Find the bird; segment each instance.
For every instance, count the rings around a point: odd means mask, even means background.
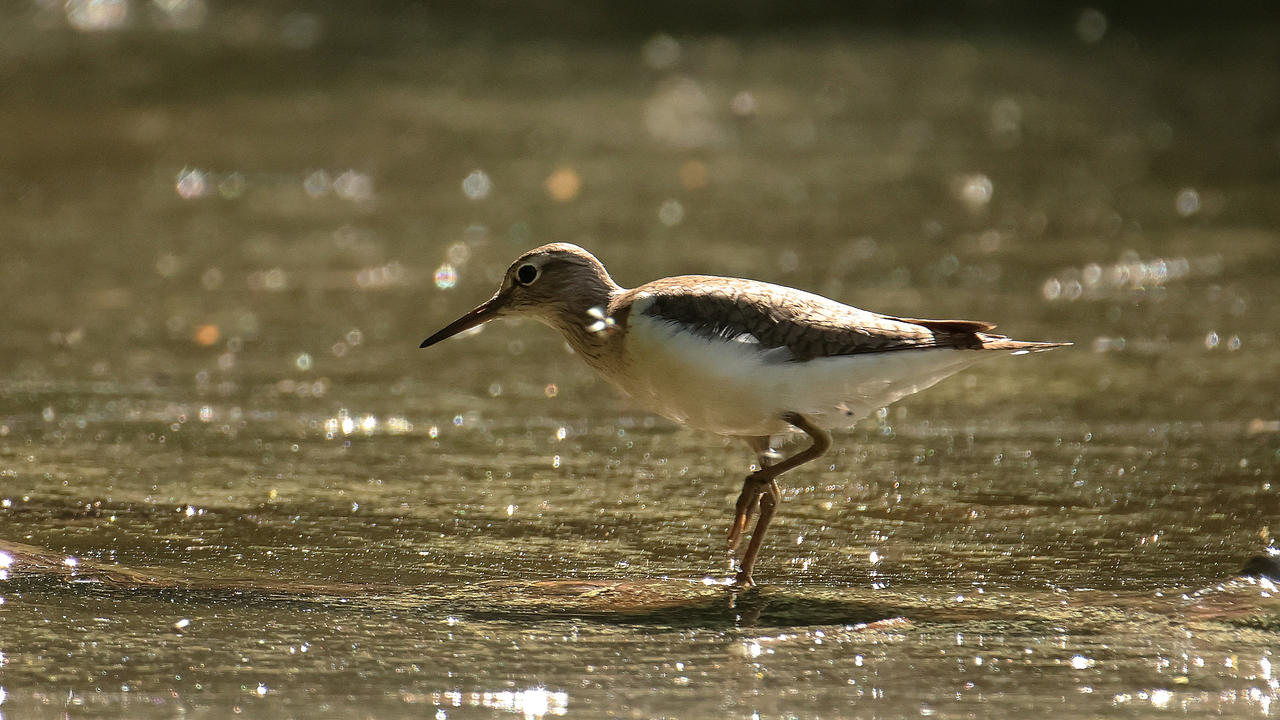
[[[756,522],[731,584],[737,590],[754,586],[753,570],[764,538],[782,497],[777,477],[823,455],[832,446],[829,428],[849,425],[896,400],[931,386],[984,357],[1044,351],[1072,343],[1018,341],[991,332],[995,325],[980,321],[915,319],[868,312],[810,292],[754,280],[700,275],[668,277],[628,289],[617,284],[600,261],[588,251],[570,243],[552,243],[524,252],[510,265],[493,296],[424,340],[421,349],[500,317],[528,317],[554,328],[591,369],[639,406],[682,425],[743,441],[756,456],[756,466],[746,477],[734,506],[727,539],[731,562],[753,516]],[[773,438],[797,432],[807,435],[811,444],[785,458],[773,449]]]

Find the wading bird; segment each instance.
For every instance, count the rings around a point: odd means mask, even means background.
[[[494,296],[420,343],[422,349],[500,316],[529,316],[557,329],[589,366],[642,407],[684,425],[743,440],[757,456],[758,468],[745,478],[728,531],[729,550],[735,552],[753,514],[759,516],[733,582],[740,587],[754,586],[752,571],[765,534],[781,497],[776,477],[826,453],[832,441],[824,426],[849,425],[879,408],[931,386],[985,356],[1040,351],[1071,344],[1016,341],[990,332],[995,325],[976,321],[897,318],[865,311],[805,291],[746,279],[705,276],[683,276],[660,279],[629,290],[617,285],[596,257],[578,246],[557,242],[525,252],[510,266]],[[799,430],[810,437],[813,444],[784,459],[772,451],[772,436]]]

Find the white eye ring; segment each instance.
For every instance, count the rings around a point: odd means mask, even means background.
[[[529,285],[536,281],[539,275],[539,270],[534,264],[524,264],[518,268],[515,274],[516,280],[523,285]]]

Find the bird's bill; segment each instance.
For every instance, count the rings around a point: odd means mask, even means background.
[[[504,298],[500,295],[495,295],[494,297],[459,318],[426,339],[420,344],[420,348],[426,348],[455,335],[483,324],[499,316],[502,311]]]

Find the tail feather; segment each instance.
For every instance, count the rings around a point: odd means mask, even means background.
[[[915,318],[906,318],[885,316],[889,319],[922,326],[936,333],[969,335],[992,331],[997,326],[992,323],[982,321],[960,320],[951,319],[945,320],[935,320]]]
[[[1017,354],[1046,351],[1061,347],[1072,346],[1072,342],[1042,342],[1013,340],[1005,336],[982,333],[975,334],[982,342],[982,350],[1011,351]]]

